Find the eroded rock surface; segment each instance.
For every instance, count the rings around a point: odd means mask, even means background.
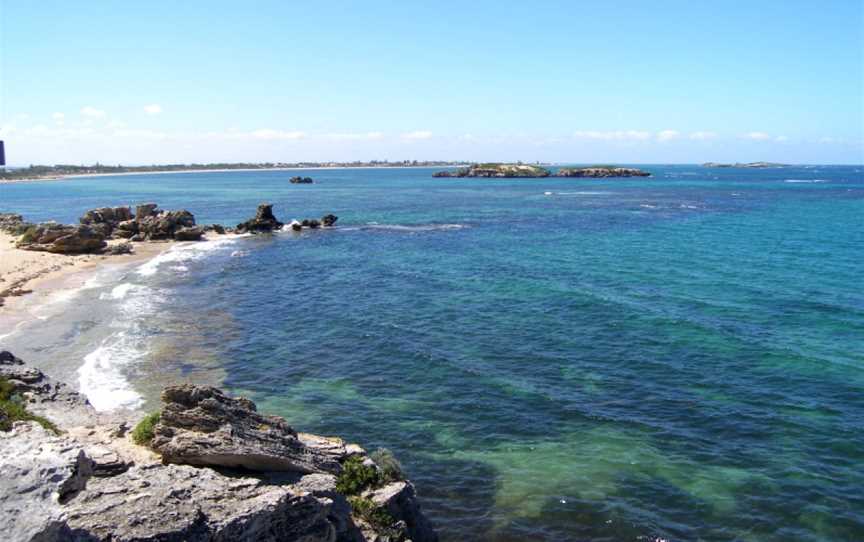
[[[78,541],[138,541],[183,542],[214,541],[269,542],[283,541],[312,542],[434,542],[438,538],[419,508],[411,482],[397,481],[366,489],[362,495],[346,496],[337,491],[341,461],[357,457],[370,468],[378,468],[361,447],[336,439],[296,432],[280,417],[261,415],[250,400],[230,397],[213,387],[177,386],[165,389],[161,424],[157,425],[153,445],[158,451],[157,440],[171,434],[160,446],[175,447],[183,453],[162,458],[150,449],[132,443],[128,423],[102,420],[82,396],[30,367],[8,352],[0,352],[0,372],[25,399],[28,409],[42,408],[38,412],[57,424],[63,433],[57,435],[33,422],[16,422],[10,432],[0,432],[0,532],[3,540],[43,542]],[[393,525],[372,524],[351,503],[359,498],[386,513]],[[254,458],[250,466],[275,464],[280,470],[254,472],[227,468],[248,463],[234,459],[247,454]],[[221,458],[217,468],[178,464],[187,458],[194,462],[202,457]],[[72,409],[79,413],[73,417],[61,414]]]
[[[216,388],[183,385],[167,387],[163,392],[162,399],[165,404],[151,445],[162,457],[164,462],[204,466],[214,466],[265,471],[325,472],[338,473],[341,469],[340,461],[346,454],[341,441],[307,439],[301,440],[296,432],[281,417],[260,415],[256,410],[253,402],[243,398],[230,398]]]
[[[273,213],[273,204],[262,203],[258,206],[255,217],[237,225],[236,230],[239,233],[265,233],[280,230],[284,224],[276,219]]]

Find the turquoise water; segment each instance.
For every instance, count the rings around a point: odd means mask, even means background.
[[[201,222],[235,223],[250,216],[259,201],[271,201],[282,219],[339,215],[339,229],[251,238],[174,253],[141,269],[105,277],[37,330],[6,337],[3,344],[43,364],[62,356],[67,367],[96,361],[114,371],[140,395],[137,405],[152,409],[158,382],[215,377],[306,431],[340,435],[367,446],[392,448],[417,486],[425,509],[447,540],[862,540],[864,531],[864,168],[832,166],[759,170],[707,169],[695,166],[648,166],[655,176],[647,180],[513,180],[431,179],[431,170],[311,170],[315,185],[289,185],[290,171],[131,176],[0,186],[0,211],[22,211],[28,218],[72,221],[89,207],[148,201],[191,210]],[[123,329],[95,338],[90,330],[105,320]],[[37,332],[51,346],[33,347]]]

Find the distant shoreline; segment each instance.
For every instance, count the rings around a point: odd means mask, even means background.
[[[27,183],[45,181],[58,181],[79,178],[125,176],[175,174],[220,172],[279,171],[314,170],[374,169],[427,169],[439,167],[464,167],[468,164],[455,164],[451,166],[334,166],[299,167],[250,168],[191,169],[175,170],[136,171],[130,172],[73,174],[39,177],[16,179],[0,179],[0,184]]]

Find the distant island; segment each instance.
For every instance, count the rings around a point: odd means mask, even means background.
[[[433,177],[448,177],[463,178],[467,177],[482,178],[543,178],[552,176],[561,177],[598,178],[629,177],[647,177],[651,174],[638,169],[604,165],[583,167],[565,167],[560,169],[553,174],[550,170],[538,165],[503,163],[483,163],[461,168],[454,171],[441,171],[433,173]]]
[[[736,163],[722,163],[708,162],[702,164],[702,167],[713,168],[770,168],[789,167],[789,164],[766,162]]]
[[[313,184],[314,180],[310,177],[295,176],[290,178],[289,182],[292,184]]]
[[[466,161],[429,161],[407,160],[401,161],[374,160],[370,161],[336,162],[290,162],[242,163],[172,164],[135,166],[95,164],[91,165],[33,165],[23,168],[0,168],[0,181],[53,179],[69,176],[97,175],[197,171],[246,170],[336,168],[385,168],[461,166]]]

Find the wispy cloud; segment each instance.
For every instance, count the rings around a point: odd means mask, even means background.
[[[80,111],[81,115],[91,118],[100,118],[106,115],[105,111],[96,108],[92,106],[84,106]]]
[[[706,141],[715,139],[718,135],[714,132],[710,131],[697,131],[689,134],[689,139],[697,141]]]
[[[758,131],[754,131],[742,135],[741,137],[744,139],[747,139],[755,141],[766,141],[772,138],[770,135],[764,132]]]
[[[61,112],[56,112],[52,114],[52,118],[54,119],[56,125],[59,126],[63,126],[65,121],[65,114]]]
[[[421,140],[430,139],[433,135],[431,131],[419,130],[420,131],[415,131],[403,133],[401,137],[407,140]]]
[[[289,131],[270,129],[258,129],[249,133],[253,138],[263,140],[296,140],[306,138],[306,133],[301,131]]]
[[[380,140],[384,138],[384,133],[377,131],[370,131],[372,132],[358,133],[333,133],[325,135],[328,138],[337,141],[369,141]]]
[[[161,105],[157,104],[151,104],[144,107],[144,112],[149,115],[157,115],[163,112]]]
[[[648,140],[652,137],[652,132],[644,131],[628,130],[626,131],[577,131],[573,133],[573,137],[579,139],[610,141],[643,141]]]
[[[775,137],[774,140],[776,142],[782,143],[787,142],[789,141],[789,137],[782,135]]]
[[[680,132],[674,130],[666,129],[668,130],[663,130],[657,133],[657,140],[663,142],[671,141],[680,137]]]

